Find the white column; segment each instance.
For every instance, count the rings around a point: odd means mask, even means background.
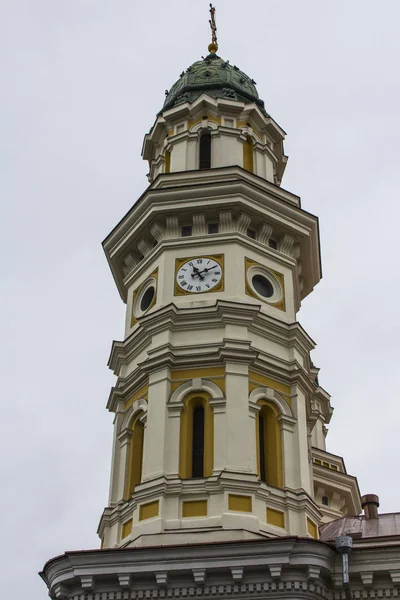
[[[214,426],[214,464],[213,473],[218,474],[226,467],[227,461],[227,437],[226,414],[226,402],[225,398],[210,398],[210,404],[213,410]]]
[[[167,413],[167,403],[170,391],[170,372],[169,368],[164,368],[156,372],[150,374],[149,379],[148,398],[147,425],[146,434],[144,440],[144,450],[142,476],[142,482],[164,474],[165,470],[166,425],[168,416]]]
[[[129,461],[129,457],[130,443],[132,435],[132,429],[127,429],[122,433],[121,433],[118,439],[120,448],[118,466],[118,472],[115,489],[115,495],[116,501],[123,499],[125,490],[125,486],[127,477],[127,472]]]
[[[283,486],[293,489],[297,489],[299,486],[297,453],[296,453],[294,444],[295,436],[294,434],[296,426],[296,421],[294,418],[284,415],[280,415],[278,419],[281,429],[282,434],[283,476]]]
[[[166,432],[167,443],[165,449],[165,470],[168,475],[179,476],[180,443],[180,419],[183,408],[183,403],[174,403],[168,405],[167,423]]]
[[[120,446],[118,438],[118,434],[124,417],[124,403],[119,401],[114,420],[113,444],[112,451],[111,472],[110,477],[109,500],[109,505],[113,504],[119,501],[121,498],[118,494],[117,490],[118,488],[119,466],[121,458],[120,455]]]
[[[253,446],[254,431],[250,431],[254,421],[249,417],[248,398],[248,364],[231,362],[226,364],[226,432],[227,430],[226,451],[227,456],[226,461],[226,468],[234,471],[253,472],[254,456],[250,453]]]
[[[312,496],[312,492],[310,482],[310,470],[308,454],[308,434],[306,410],[306,398],[300,387],[295,387],[294,392],[291,396],[292,398],[292,407],[294,414],[297,419],[297,427],[295,430],[295,448],[293,456],[297,463],[297,486],[302,488]]]

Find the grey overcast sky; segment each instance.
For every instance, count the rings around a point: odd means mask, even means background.
[[[207,0],[1,0],[0,5],[0,161],[2,294],[1,299],[2,406],[1,431],[1,556],[3,597],[42,599],[48,594],[37,573],[47,559],[66,550],[98,547],[97,524],[107,500],[113,417],[104,409],[113,378],[106,365],[112,340],[123,336],[124,310],[99,244],[145,189],[147,166],[140,158],[142,142],[164,100],[164,92],[187,66],[206,53],[209,37]],[[362,493],[379,493],[382,513],[400,510],[398,351],[399,146],[400,142],[399,37],[400,4],[398,0],[216,0],[220,54],[253,77],[271,115],[287,132],[286,151],[290,158],[282,187],[302,196],[302,207],[320,217],[324,278],[301,308],[298,319],[318,344],[312,358],[320,369],[320,384],[331,393],[335,411],[328,437],[328,450],[344,456],[348,472],[357,476]]]

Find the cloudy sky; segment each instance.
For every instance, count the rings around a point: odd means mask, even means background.
[[[142,141],[164,100],[164,92],[187,66],[205,54],[209,40],[207,0],[0,0],[0,165],[2,293],[1,300],[2,403],[1,436],[2,591],[15,598],[46,599],[47,589],[36,574],[47,559],[66,550],[98,547],[97,524],[107,500],[113,416],[104,409],[113,378],[106,365],[112,340],[123,336],[124,310],[99,244],[145,189],[147,167],[140,157]],[[246,0],[217,0],[219,53],[254,78],[268,111],[288,133],[286,145],[289,162],[283,186],[302,197],[303,208],[320,216],[324,279],[304,302],[298,319],[319,345],[312,356],[320,371],[320,384],[331,393],[335,411],[328,438],[328,449],[345,457],[348,472],[357,475],[362,493],[379,493],[383,513],[400,510],[399,454],[398,311],[400,285],[398,263],[400,105],[398,24],[400,16],[399,0]]]

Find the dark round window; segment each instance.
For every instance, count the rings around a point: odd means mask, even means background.
[[[274,290],[272,285],[270,281],[263,275],[258,274],[253,276],[252,283],[256,291],[262,296],[268,298],[273,296]]]
[[[151,304],[153,300],[155,292],[155,288],[151,285],[144,293],[140,303],[140,310],[143,312],[147,310]]]

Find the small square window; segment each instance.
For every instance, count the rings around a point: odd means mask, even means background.
[[[322,496],[322,505],[327,506],[329,506],[329,500],[328,496]]]
[[[269,243],[268,241],[269,247],[270,247],[274,249],[277,249],[277,241],[273,239],[269,239]]]
[[[219,232],[219,224],[217,223],[209,223],[208,226],[208,234],[215,234]]]
[[[184,226],[182,227],[181,228],[181,236],[183,237],[187,237],[192,235],[192,226]]]
[[[247,229],[247,236],[253,239],[257,238],[256,237],[256,231],[253,229]]]

